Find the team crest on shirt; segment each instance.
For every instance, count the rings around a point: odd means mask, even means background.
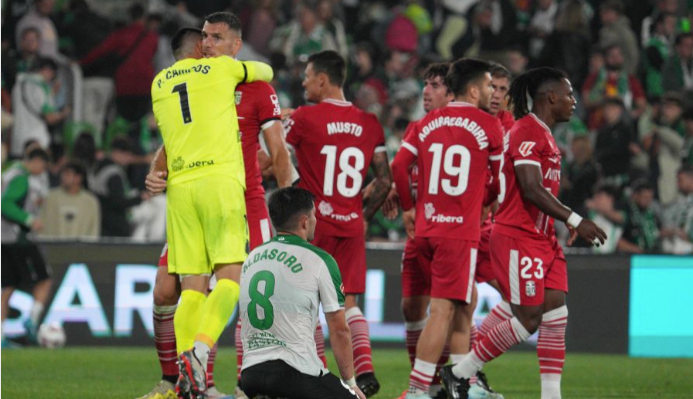
[[[243,93],[240,91],[235,91],[235,103],[236,105],[240,105]]]
[[[534,297],[536,294],[536,286],[534,281],[527,281],[526,284],[525,289],[526,293],[525,291],[527,297]]]
[[[172,165],[172,170],[175,172],[177,172],[183,169],[185,162],[182,157],[178,156],[173,162]]]
[[[331,215],[334,211],[333,207],[329,203],[325,201],[321,201],[318,207],[319,210],[322,216],[327,216]]]
[[[425,203],[424,205],[425,217],[428,221],[429,220],[434,216],[435,212],[435,208],[433,204],[431,203]]]
[[[532,153],[532,149],[537,144],[534,142],[529,141],[525,141],[524,143],[523,141],[519,147],[519,151],[522,156],[526,157]]]

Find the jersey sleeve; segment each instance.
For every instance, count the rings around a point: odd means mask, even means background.
[[[270,126],[272,122],[281,120],[281,109],[278,97],[273,87],[268,84],[261,84],[256,100],[256,107],[255,107],[262,130]]]
[[[320,298],[324,313],[329,313],[337,311],[344,308],[345,296],[343,292],[341,275],[337,264],[333,257],[328,254],[324,254],[327,256],[320,256],[325,265],[320,269],[318,285]]]
[[[255,61],[242,61],[243,64],[246,71],[246,79],[243,81],[248,82],[261,81],[270,82],[273,77],[273,71],[271,67],[267,64],[261,62]]]
[[[487,132],[489,139],[489,154],[490,177],[485,194],[484,205],[487,205],[495,200],[500,190],[498,177],[502,167],[503,155],[503,133],[504,129],[499,120],[494,118]]]
[[[299,146],[301,141],[301,136],[303,129],[302,124],[303,108],[300,107],[293,112],[293,113],[284,123],[284,127],[286,135],[286,139],[287,143],[295,147]]]
[[[418,141],[415,131],[417,130],[415,124],[410,124],[411,131],[407,133],[398,152],[396,154],[391,167],[396,189],[400,198],[400,202],[402,209],[406,211],[414,207],[414,201],[411,194],[409,178],[408,172],[411,165],[415,162],[418,157]]]
[[[535,132],[528,128],[523,126],[510,134],[509,148],[508,149],[510,161],[516,166],[527,164],[532,164],[541,167],[541,163],[540,152],[546,144],[545,140],[542,135],[537,135]]]
[[[18,205],[21,199],[27,195],[29,184],[28,179],[24,176],[18,176],[11,180],[2,195],[2,217],[10,221],[26,226],[28,226],[31,221],[31,215],[26,212],[22,207]]]
[[[374,153],[382,152],[386,152],[387,150],[384,131],[381,125],[377,119],[374,115],[370,114],[370,130],[375,133],[373,135],[375,143]]]

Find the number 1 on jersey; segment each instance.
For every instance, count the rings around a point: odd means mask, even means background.
[[[192,120],[189,103],[187,87],[187,83],[184,82],[173,87],[172,93],[178,93],[179,95],[181,110],[184,124],[187,124],[193,121]]]

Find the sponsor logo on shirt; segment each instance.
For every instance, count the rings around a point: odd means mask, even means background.
[[[452,216],[440,214],[435,214],[435,208],[432,203],[425,203],[424,206],[425,218],[431,222],[442,223],[453,223],[462,224],[464,220],[463,216]]]
[[[325,201],[321,201],[318,206],[318,209],[321,215],[337,221],[345,222],[349,222],[359,218],[359,215],[355,212],[349,213],[351,214],[345,215],[335,214],[333,208],[331,204]]]
[[[281,109],[277,94],[272,94],[271,96],[270,94],[270,99],[274,106],[273,113],[273,115],[277,116],[281,115]]]
[[[519,151],[521,155],[525,157],[529,156],[532,152],[533,147],[535,147],[536,143],[531,141],[527,141],[522,143],[519,147]]]

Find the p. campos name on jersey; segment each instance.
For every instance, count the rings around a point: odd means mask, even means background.
[[[262,260],[275,260],[283,264],[290,269],[292,273],[298,273],[302,271],[303,267],[301,263],[296,263],[298,259],[286,251],[280,251],[275,248],[273,249],[265,249],[264,251],[255,253],[252,259],[248,258],[243,266],[243,272],[245,273],[247,269],[255,263]]]
[[[357,137],[361,136],[363,131],[363,127],[359,124],[348,122],[331,122],[327,124],[328,135],[343,133],[344,134],[351,134]]]
[[[182,69],[168,69],[165,75],[165,79],[171,79],[178,76],[187,74],[192,73],[197,73],[208,74],[209,70],[211,69],[211,65],[195,65],[190,68]],[[158,87],[161,88],[161,84],[164,82],[160,78],[157,82]]]
[[[453,223],[462,224],[464,219],[463,216],[451,216],[439,214],[435,215],[433,215],[430,220],[433,222],[444,223]]]
[[[423,143],[429,134],[440,127],[456,127],[463,128],[470,132],[474,136],[478,143],[481,150],[482,150],[488,147],[488,138],[484,130],[475,122],[468,118],[441,116],[431,121],[425,125],[421,132],[418,133],[419,139]]]

